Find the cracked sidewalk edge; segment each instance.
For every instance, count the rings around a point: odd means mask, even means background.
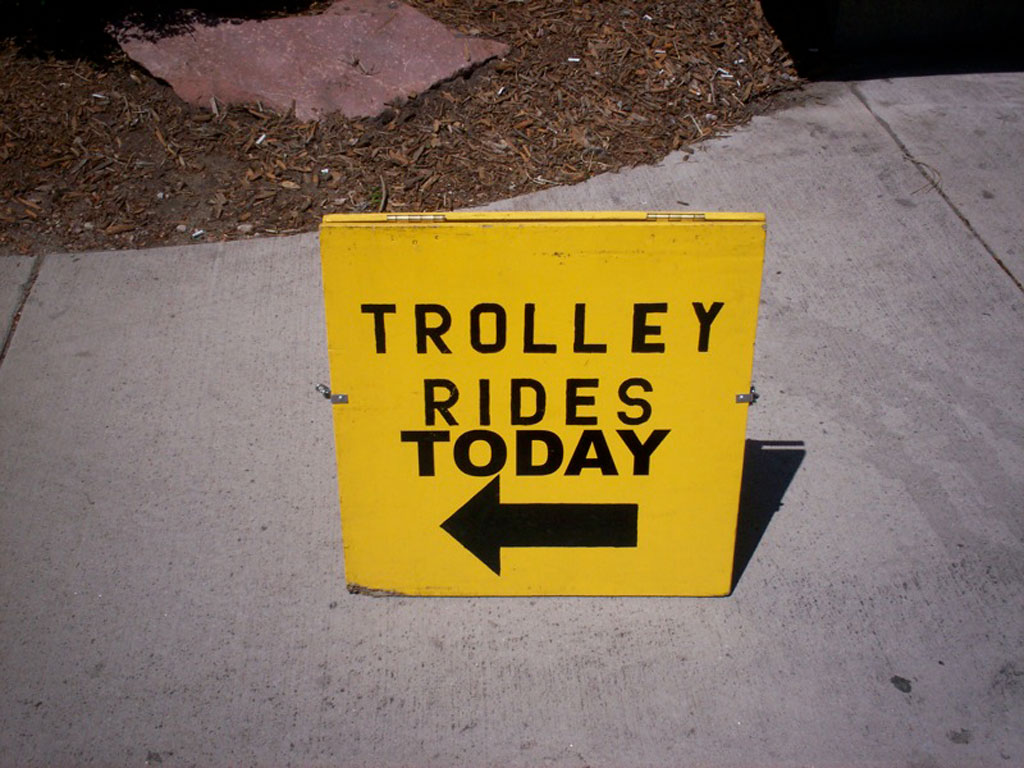
[[[21,296],[15,309],[10,318],[8,327],[5,334],[2,348],[0,348],[0,367],[5,360],[25,307],[40,273],[42,265],[45,259],[45,254],[40,254],[35,257],[28,277],[21,287]]]
[[[913,164],[917,170],[937,193],[963,224],[971,235],[977,240],[992,259],[1012,281],[1020,291],[1024,291],[1024,284],[1020,281],[986,241],[941,186],[940,179],[936,180],[937,172],[925,163],[916,159],[888,122],[873,110],[867,99],[861,91],[856,82],[850,82],[849,87],[852,92],[895,143],[906,159]]]

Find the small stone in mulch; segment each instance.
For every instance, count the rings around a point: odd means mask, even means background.
[[[489,59],[507,53],[508,46],[497,41],[461,36],[407,5],[393,0],[338,0],[321,14],[195,27],[191,32],[153,41],[134,31],[121,32],[119,43],[128,56],[171,85],[183,101],[210,108],[213,98],[225,104],[261,103],[284,113],[293,107],[299,120],[313,120],[337,111],[351,118],[376,116],[390,103],[402,100]]]

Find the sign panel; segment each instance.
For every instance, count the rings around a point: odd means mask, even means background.
[[[350,588],[422,595],[723,595],[731,589],[734,542],[764,242],[762,214],[534,213],[328,215],[320,231],[331,381],[335,430],[346,575]]]

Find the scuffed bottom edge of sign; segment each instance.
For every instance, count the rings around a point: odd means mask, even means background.
[[[349,583],[345,586],[350,594],[377,598],[398,597],[427,598],[524,598],[557,597],[610,598],[674,598],[689,599],[726,598],[732,596],[733,590],[720,593],[696,594],[673,593],[641,594],[617,594],[545,593],[499,594],[469,593],[436,594],[410,593],[387,589],[368,587],[354,583]]]
[[[407,597],[416,596],[410,594],[392,590],[367,587],[353,583],[347,583],[347,591],[352,594],[376,597]]]

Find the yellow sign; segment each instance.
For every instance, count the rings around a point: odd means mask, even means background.
[[[729,593],[764,242],[764,215],[695,213],[448,213],[327,216],[320,233],[346,575],[350,588],[422,595],[720,595]]]

